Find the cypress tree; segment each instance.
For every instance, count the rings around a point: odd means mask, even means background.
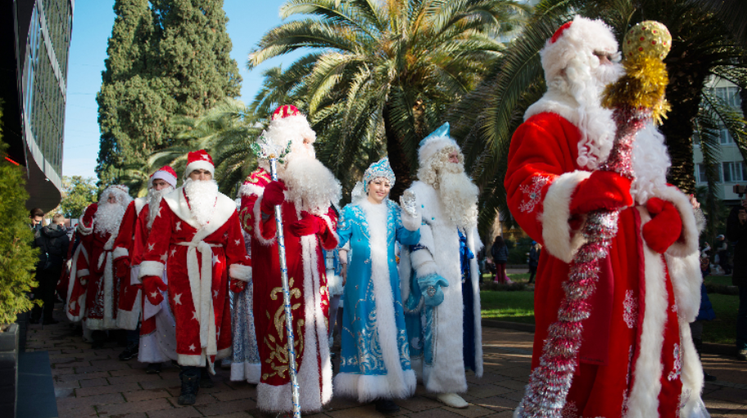
[[[178,144],[171,121],[175,115],[197,117],[226,97],[237,97],[240,92],[240,78],[236,61],[230,58],[231,42],[226,31],[227,19],[220,0],[115,0],[115,10],[117,16],[109,43],[107,65],[99,95],[99,121],[102,133],[97,172],[102,183],[106,184],[119,181],[123,169],[144,164],[149,153]]]

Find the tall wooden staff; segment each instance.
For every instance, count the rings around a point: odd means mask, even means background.
[[[293,418],[301,418],[301,411],[299,397],[299,387],[297,379],[296,360],[294,345],[293,321],[290,300],[289,285],[283,227],[281,205],[276,205],[274,209],[277,228],[277,238],[284,304],[285,318],[285,325],[287,337],[287,346],[290,380],[292,391]],[[259,159],[266,159],[269,161],[272,180],[277,181],[277,164],[278,160],[282,164],[285,157],[290,151],[291,145],[290,141],[285,149],[281,149],[273,144],[262,134],[256,142],[251,145],[252,150]]]
[[[544,417],[561,418],[578,360],[578,354],[582,343],[583,321],[591,315],[591,306],[587,301],[594,293],[599,276],[599,261],[608,255],[611,242],[617,234],[617,227],[620,211],[600,209],[589,213],[582,231],[586,242],[575,255],[570,266],[569,277],[562,285],[565,295],[558,311],[558,320],[549,327],[538,366],[531,373],[524,397],[517,411],[518,417]],[[625,75],[605,90],[602,103],[606,107],[612,109],[617,130],[609,157],[597,170],[611,171],[632,180],[634,176],[631,159],[632,149],[636,134],[650,121],[660,124],[669,106],[664,97],[668,77],[663,60],[671,48],[671,35],[663,24],[653,21],[644,21],[633,27],[624,38],[623,45]]]

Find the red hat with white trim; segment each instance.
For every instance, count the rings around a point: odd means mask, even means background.
[[[150,176],[148,186],[150,189],[153,185],[153,181],[157,179],[161,179],[165,181],[170,184],[172,188],[176,188],[177,180],[177,176],[174,169],[167,165],[161,168]]]
[[[200,150],[198,151],[193,151],[188,153],[188,160],[186,168],[185,167],[184,178],[186,179],[192,171],[199,169],[207,170],[214,176],[214,166],[212,158],[205,150]]]

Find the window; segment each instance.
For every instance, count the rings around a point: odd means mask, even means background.
[[[696,182],[699,183],[705,183],[707,182],[707,178],[704,164],[697,164],[696,175]]]
[[[729,106],[736,108],[741,108],[741,99],[739,95],[739,89],[733,86],[731,87],[718,87],[714,89],[715,95],[726,102]]]
[[[722,128],[719,132],[720,142],[723,145],[729,144],[733,144],[734,142],[733,138],[731,136],[726,128]]]
[[[736,180],[734,174],[734,170],[735,166],[734,162],[723,162],[722,164],[723,172],[723,176],[724,182],[731,182]]]

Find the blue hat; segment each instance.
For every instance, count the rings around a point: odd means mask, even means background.
[[[425,165],[430,158],[443,148],[451,146],[459,150],[459,148],[455,140],[450,137],[450,126],[448,121],[430,134],[421,140],[418,152],[421,166]]]
[[[392,187],[395,185],[395,175],[389,163],[388,157],[384,157],[384,158],[373,164],[365,171],[363,178],[363,184],[364,192],[367,193],[368,191],[367,187],[369,182],[377,178],[383,178],[387,179]]]

